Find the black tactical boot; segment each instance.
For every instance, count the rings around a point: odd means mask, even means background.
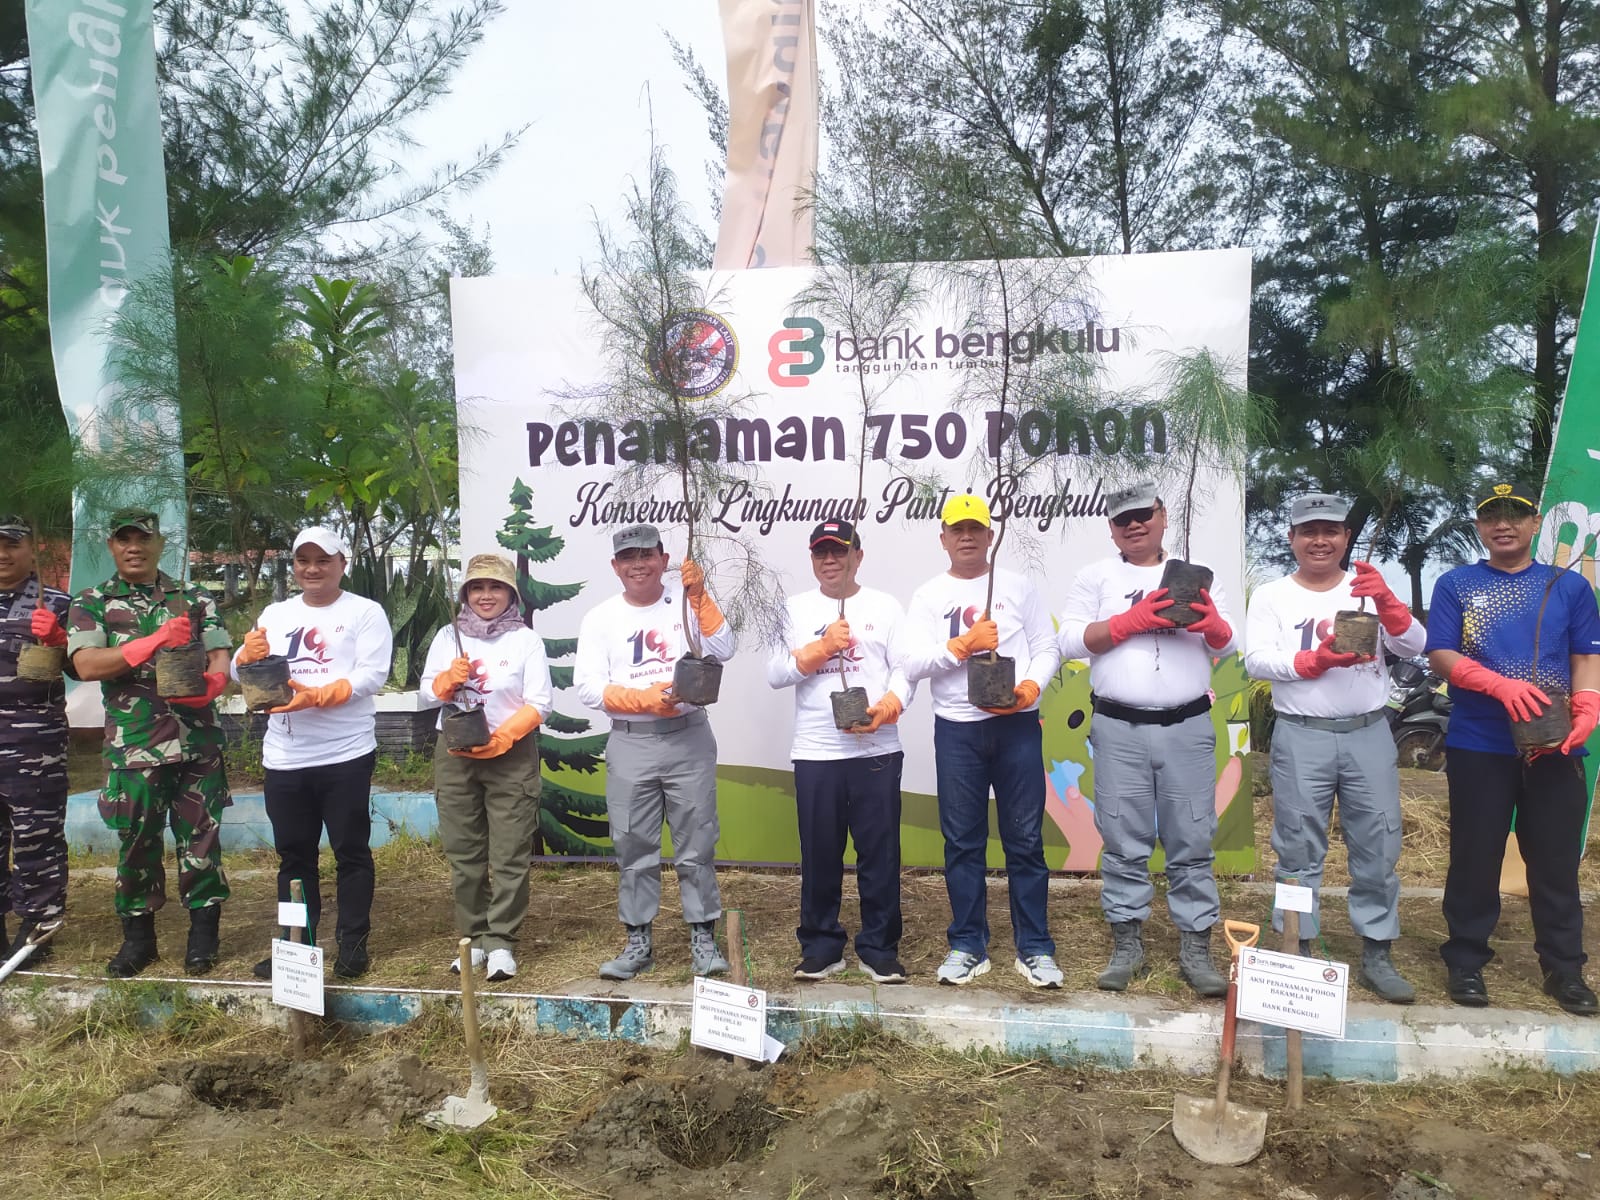
[[[157,948],[153,912],[121,917],[124,939],[122,945],[107,966],[107,973],[115,977],[124,978],[135,976],[159,958]]]
[[[1217,970],[1210,956],[1211,929],[1195,931],[1179,930],[1180,947],[1179,956],[1180,973],[1198,995],[1205,997],[1218,997],[1226,994],[1228,985],[1227,978]]]
[[[1148,973],[1144,963],[1144,951],[1141,934],[1141,922],[1129,921],[1112,924],[1110,928],[1113,936],[1113,951],[1106,968],[1097,978],[1097,987],[1102,990],[1124,991],[1131,981]]]
[[[202,975],[208,973],[216,963],[219,956],[219,935],[220,905],[208,905],[203,907],[190,909],[190,926],[184,963],[185,969],[193,974]]]

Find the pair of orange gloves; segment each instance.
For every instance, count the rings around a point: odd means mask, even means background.
[[[335,707],[351,700],[353,689],[348,680],[339,679],[318,687],[308,687],[290,679],[289,686],[295,694],[290,703],[267,710],[274,714],[286,714],[313,708]],[[265,630],[257,628],[247,633],[237,660],[240,665],[252,663],[268,657],[270,650]]]
[[[992,619],[985,617],[974,622],[967,632],[947,641],[947,649],[960,661],[965,661],[976,653],[995,651],[999,646],[998,627]],[[983,711],[996,715],[1010,715],[1030,707],[1038,700],[1040,693],[1039,685],[1027,678],[1014,686],[1015,703],[1005,707],[984,707]]]
[[[523,705],[492,731],[488,742],[481,746],[467,749],[448,751],[452,756],[482,760],[500,757],[509,751],[515,743],[538,728],[543,718],[535,706]],[[471,660],[465,656],[456,656],[447,668],[436,676],[432,685],[433,694],[442,701],[449,703],[457,690],[470,679],[472,667]]]
[[[611,714],[624,716],[643,715],[661,718],[671,718],[678,715],[678,704],[671,698],[669,682],[659,681],[645,688],[632,688],[615,684],[604,687],[602,697],[603,707]],[[713,636],[723,628],[726,619],[705,587],[703,570],[691,560],[685,560],[679,570],[685,594],[702,636]]]
[[[193,637],[192,622],[187,615],[169,617],[156,632],[126,642],[117,647],[128,667],[136,669],[146,664],[162,649],[187,645]],[[198,695],[168,699],[168,703],[194,708],[201,708],[215,700],[227,686],[227,676],[220,672],[205,672],[206,690]],[[41,610],[35,610],[32,626],[35,636],[39,636]]]
[[[849,648],[853,639],[848,621],[841,618],[827,625],[820,638],[792,652],[798,668],[806,675],[816,674],[832,657]],[[903,711],[903,703],[895,693],[888,691],[875,703],[868,706],[868,723],[851,727],[848,732],[859,735],[871,734],[886,725],[896,724]]]

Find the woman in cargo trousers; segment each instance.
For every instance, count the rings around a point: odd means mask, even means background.
[[[442,732],[435,752],[435,776],[440,836],[450,865],[455,918],[459,935],[473,940],[469,969],[485,965],[489,981],[507,980],[516,974],[515,946],[527,910],[532,839],[537,826],[541,788],[538,727],[552,709],[553,691],[542,639],[522,618],[513,564],[497,554],[481,554],[470,559],[460,593],[462,605],[454,626],[440,629],[430,646],[419,690],[425,704],[483,708],[489,731],[485,745],[451,751]],[[450,966],[457,973],[463,965],[458,957]]]

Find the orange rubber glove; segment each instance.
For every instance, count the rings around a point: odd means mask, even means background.
[[[238,665],[245,665],[259,661],[269,656],[270,652],[268,640],[264,630],[258,627],[249,631],[244,637],[241,650],[236,660]]]
[[[960,661],[965,661],[974,653],[997,650],[999,642],[997,625],[992,619],[984,618],[974,622],[965,634],[947,640],[947,648]]]
[[[1351,564],[1356,574],[1351,586],[1351,595],[1373,599],[1383,629],[1392,636],[1398,637],[1408,631],[1413,619],[1410,609],[1393,593],[1377,568],[1368,562],[1356,561]]]
[[[294,698],[286,705],[269,709],[272,714],[285,714],[312,708],[334,707],[350,700],[353,689],[348,680],[340,679],[319,687],[307,687],[291,679],[288,684],[295,693]]]
[[[1118,645],[1136,635],[1174,627],[1174,622],[1162,615],[1160,611],[1174,605],[1165,587],[1150,592],[1124,612],[1113,615],[1107,621],[1108,634],[1114,646]]]
[[[1461,657],[1450,672],[1448,683],[1488,695],[1502,703],[1514,720],[1526,721],[1534,719],[1549,707],[1551,702],[1549,696],[1536,686],[1526,681],[1507,678],[1483,666],[1470,658]]]
[[[1562,754],[1568,754],[1583,747],[1600,722],[1600,691],[1586,689],[1575,692],[1571,697],[1570,703],[1572,730],[1559,748]]]
[[[1297,653],[1293,661],[1293,670],[1304,679],[1316,679],[1331,669],[1347,667],[1372,661],[1372,657],[1350,653],[1338,652],[1333,649],[1334,637],[1330,635],[1319,644],[1316,650],[1304,650]]]
[[[1191,610],[1201,614],[1201,620],[1195,622],[1187,627],[1187,632],[1202,634],[1210,648],[1219,650],[1227,645],[1232,636],[1231,628],[1217,610],[1207,589],[1199,589],[1199,599],[1190,605]]]
[[[204,672],[203,677],[206,682],[206,690],[201,694],[194,696],[168,699],[168,703],[194,708],[201,708],[209,704],[217,698],[227,686],[228,678],[224,673]]]
[[[160,649],[185,645],[193,639],[190,618],[186,615],[167,618],[157,632],[132,640],[117,647],[127,665],[133,669],[142,666],[155,656]]]
[[[828,660],[850,645],[851,633],[848,622],[842,618],[829,624],[819,639],[797,649],[792,654],[800,670],[807,675],[812,675],[822,668]]]
[[[610,713],[618,715],[647,715],[668,718],[678,716],[676,703],[667,696],[671,684],[665,681],[659,681],[646,688],[639,689],[625,687],[621,685],[608,685],[603,692],[603,707]]]
[[[869,723],[852,727],[849,732],[859,735],[871,734],[879,730],[882,726],[896,724],[903,711],[903,704],[896,694],[891,691],[886,693],[879,701],[868,707]]]
[[[491,733],[489,741],[484,746],[463,750],[451,750],[447,752],[455,756],[480,760],[496,758],[506,753],[519,741],[538,728],[543,718],[534,706],[524,705],[516,711]]]
[[[471,660],[464,656],[459,656],[452,659],[450,665],[436,676],[432,684],[432,690],[435,696],[442,701],[449,701],[454,692],[467,682],[471,674]]]
[[[1009,715],[1028,708],[1038,700],[1040,693],[1039,685],[1030,680],[1025,679],[1014,686],[1015,703],[1007,707],[987,707],[982,710],[995,715]]]
[[[53,611],[47,608],[42,607],[34,609],[30,619],[30,632],[44,646],[65,646],[68,640],[67,635]]]
[[[721,630],[725,623],[725,618],[705,588],[703,571],[692,560],[685,560],[679,570],[690,608],[695,614],[700,631],[703,636],[712,636]]]

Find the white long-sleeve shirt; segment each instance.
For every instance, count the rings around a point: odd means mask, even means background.
[[[505,632],[491,640],[462,635],[462,649],[473,665],[467,683],[457,690],[455,703],[470,705],[481,703],[491,732],[525,704],[539,710],[541,720],[548,717],[553,706],[553,689],[542,638],[531,628],[521,627]],[[438,630],[429,647],[419,687],[419,699],[424,707],[440,707],[443,702],[433,692],[433,681],[450,666],[457,653],[455,634],[449,625]],[[442,728],[442,712],[437,727]]]
[[[603,689],[613,684],[631,688],[646,688],[658,681],[672,682],[675,662],[688,650],[683,627],[681,589],[667,584],[660,599],[649,606],[634,606],[621,594],[600,603],[585,616],[580,626],[574,669],[574,686],[583,705],[604,712]],[[701,635],[702,653],[725,663],[732,658],[736,648],[736,637],[727,622],[712,636]],[[628,714],[627,721],[658,719],[650,715]],[[676,710],[682,715],[695,710],[692,705],[679,705]],[[689,620],[696,619],[691,608]]]
[[[1245,669],[1252,678],[1272,681],[1273,706],[1279,711],[1309,717],[1346,718],[1373,712],[1387,703],[1388,675],[1380,655],[1371,663],[1331,669],[1316,679],[1304,679],[1294,671],[1294,657],[1303,650],[1315,650],[1332,631],[1336,612],[1357,609],[1360,602],[1350,591],[1356,575],[1347,572],[1333,589],[1315,592],[1288,575],[1254,590],[1247,612]],[[1396,637],[1383,630],[1381,643],[1400,656],[1409,657],[1422,653],[1427,635],[1423,624],[1413,619],[1405,632]]]
[[[769,659],[767,677],[772,688],[795,688],[795,730],[791,753],[792,760],[833,760],[890,754],[902,751],[897,725],[885,725],[872,734],[853,734],[835,727],[829,696],[843,687],[864,687],[870,703],[876,703],[891,690],[908,707],[914,690],[899,660],[905,614],[899,602],[886,593],[863,586],[844,603],[852,641],[844,653],[846,678],[841,684],[837,658],[830,658],[824,668],[809,676],[801,672],[792,652],[818,639],[825,628],[839,618],[839,602],[815,589],[788,598],[783,641]]]
[[[1213,659],[1233,652],[1239,644],[1238,629],[1228,610],[1226,591],[1215,584],[1208,590],[1215,609],[1232,631],[1229,641],[1221,648],[1209,647],[1203,635],[1173,628],[1132,636],[1104,653],[1091,654],[1083,638],[1088,625],[1124,612],[1150,592],[1160,589],[1164,563],[1137,567],[1118,556],[1091,563],[1079,572],[1067,594],[1059,624],[1058,646],[1064,659],[1088,659],[1093,694],[1124,705],[1142,708],[1175,708],[1192,702],[1210,691]]]
[[[988,719],[993,715],[968,703],[965,664],[948,649],[947,641],[965,632],[983,614],[989,576],[963,580],[945,572],[916,589],[908,608],[903,667],[911,683],[928,678],[935,716],[963,723]],[[1060,663],[1050,617],[1031,582],[1021,575],[1002,568],[994,570],[995,586],[990,614],[998,628],[1000,654],[1017,660],[1017,683],[1030,679],[1043,691],[1054,678]]]
[[[266,632],[270,652],[288,657],[291,679],[307,687],[320,687],[344,678],[351,684],[352,698],[344,704],[270,716],[263,744],[263,766],[273,770],[291,770],[349,761],[376,749],[374,696],[387,682],[392,656],[392,632],[381,605],[343,590],[333,603],[319,608],[306,603],[302,595],[266,606],[256,624]],[[238,651],[229,670],[238,679]]]

